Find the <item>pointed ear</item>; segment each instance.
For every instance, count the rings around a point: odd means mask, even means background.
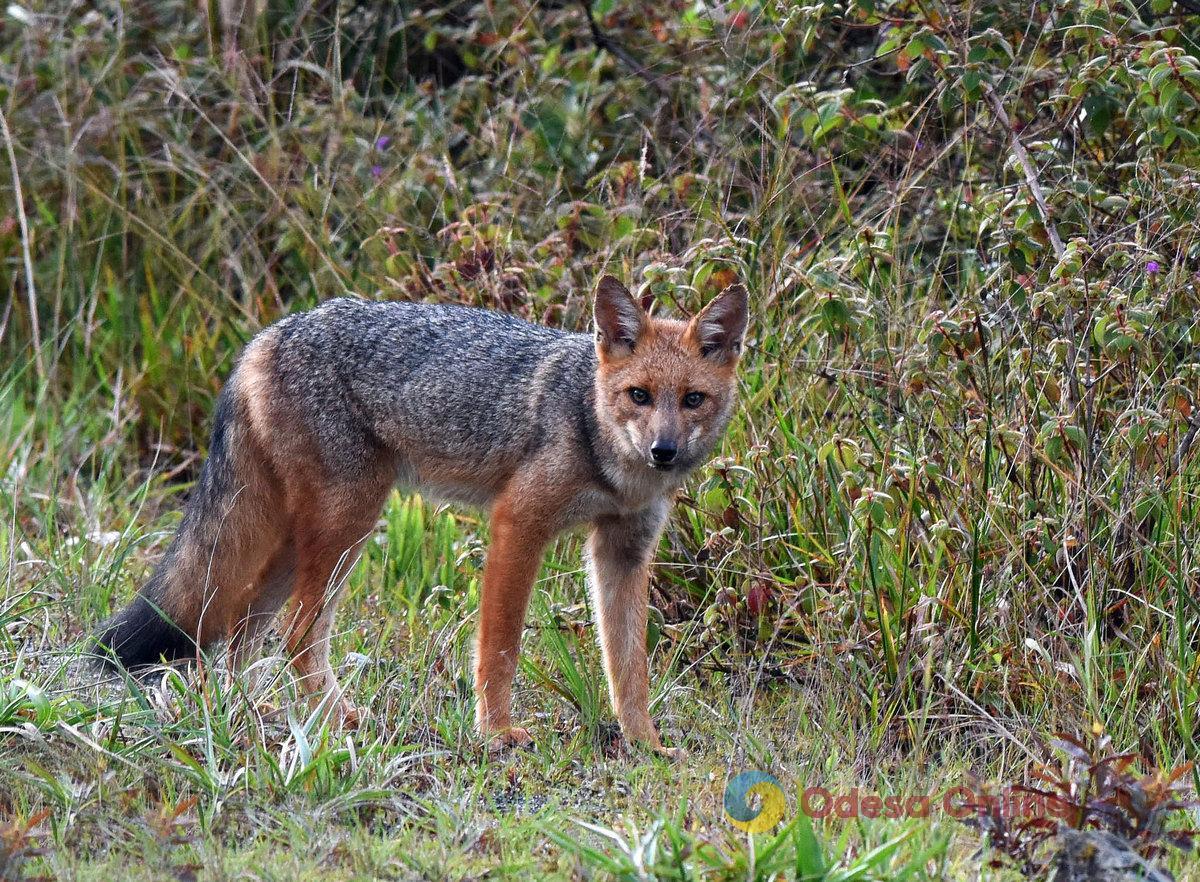
[[[748,293],[742,284],[734,284],[724,290],[693,318],[688,327],[686,335],[697,347],[702,355],[719,363],[735,362],[740,355],[748,320]]]
[[[623,358],[632,353],[648,324],[647,315],[624,285],[611,275],[605,275],[599,280],[594,301],[594,315],[597,351],[602,358]]]

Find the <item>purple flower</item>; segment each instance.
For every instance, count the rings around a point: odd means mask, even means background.
[[[377,179],[382,177],[383,173],[383,166],[376,164],[371,167],[370,172],[372,176]]]
[[[390,136],[383,135],[378,138],[375,143],[375,149],[379,151],[383,151],[387,149],[392,140]]]
[[[1147,274],[1152,275],[1157,274],[1160,270],[1160,264],[1156,261],[1152,260],[1146,263],[1145,270]]]

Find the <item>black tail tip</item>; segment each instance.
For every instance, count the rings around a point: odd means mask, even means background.
[[[129,669],[174,660],[194,654],[196,650],[195,641],[168,618],[165,613],[140,594],[131,604],[102,625],[93,638],[92,655],[104,667],[111,669],[122,667]]]

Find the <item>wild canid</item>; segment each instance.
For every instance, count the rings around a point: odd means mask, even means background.
[[[438,498],[489,508],[492,540],[485,564],[475,662],[478,728],[500,744],[528,742],[528,732],[511,726],[510,695],[531,588],[547,544],[565,529],[590,524],[586,558],[610,696],[624,736],[668,755],[649,716],[646,636],[649,564],[675,491],[717,445],[735,403],[735,373],[747,324],[747,293],[739,284],[726,289],[689,322],[650,317],[621,283],[609,275],[599,281],[594,302],[595,337],[531,324],[510,315],[457,306],[337,299],[272,325],[247,344],[217,402],[208,457],[166,554],[133,602],[101,627],[96,640],[109,660],[131,667],[184,657],[228,639],[233,666],[242,662],[286,602],[283,636],[301,685],[349,723],[358,711],[343,698],[329,661],[329,644],[338,591],[395,484]]]

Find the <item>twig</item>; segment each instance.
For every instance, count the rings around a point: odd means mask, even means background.
[[[1055,258],[1061,262],[1065,251],[1063,243],[1053,219],[1034,165],[1018,135],[1002,103],[990,83],[983,83],[983,90],[994,115],[1008,133],[1012,151],[1021,166],[1026,183],[1042,218]],[[1080,382],[1076,370],[1078,346],[1073,333],[1076,321],[1074,310],[1068,302],[1064,315],[1064,330],[1071,341],[1068,362],[1068,373],[1070,381],[1067,397],[1069,401],[1078,402]]]
[[[592,39],[597,48],[607,52],[620,61],[634,73],[661,93],[663,91],[659,78],[653,74],[619,43],[601,31],[593,15],[591,0],[579,0],[579,4],[583,10],[588,24]]]
[[[31,254],[28,222],[23,203],[23,195],[18,165],[12,142],[11,134],[4,111],[0,108],[0,131],[3,135],[11,169],[14,194],[21,233],[21,240],[26,283],[26,292],[29,308],[32,339],[37,373],[40,380],[45,380],[45,367],[42,354],[35,282]]]
[[[1183,464],[1200,431],[1200,416],[1193,416],[1188,422],[1188,428],[1179,445],[1173,460],[1173,468],[1167,477],[1169,478],[1182,471]]]
[[[1064,252],[1064,246],[1054,223],[1035,168],[1010,119],[1002,103],[989,83],[983,83],[983,90],[994,115],[1008,132],[1012,150],[1021,166],[1027,186],[1039,210],[1056,257],[1061,260]]]

